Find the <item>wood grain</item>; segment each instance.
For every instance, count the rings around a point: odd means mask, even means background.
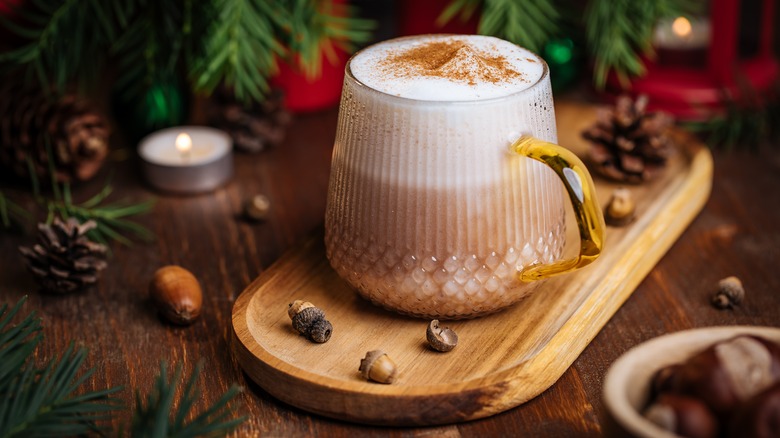
[[[686,146],[670,161],[665,177],[634,190],[639,211],[637,221],[624,228],[609,228],[604,254],[590,267],[546,281],[535,294],[505,311],[485,317],[448,324],[460,335],[459,347],[444,356],[428,349],[423,338],[427,321],[405,317],[376,308],[360,298],[332,271],[325,257],[321,231],[286,254],[243,292],[233,309],[234,351],[242,367],[259,385],[281,400],[309,411],[345,420],[388,425],[428,425],[465,421],[492,415],[527,401],[552,385],[566,370],[703,207],[710,193],[713,166],[709,151],[694,139],[678,133],[678,143]],[[284,305],[300,298],[323,308],[334,326],[334,335],[326,345],[312,344],[293,331]],[[384,386],[363,381],[356,368],[365,352],[376,349],[385,350],[399,366],[400,374],[394,385]],[[593,108],[568,106],[561,112],[565,124],[589,123],[594,113]],[[611,185],[597,184],[596,190],[602,202],[610,196]],[[569,242],[576,242],[575,227],[569,227]]]
[[[52,358],[71,340],[91,350],[85,365],[97,369],[84,390],[120,385],[126,388],[117,395],[128,407],[134,403],[134,391],[148,392],[161,359],[190,370],[199,359],[207,363],[200,385],[203,394],[196,408],[202,409],[236,381],[246,387],[234,412],[250,416],[234,435],[273,437],[321,436],[338,437],[473,437],[498,436],[599,437],[608,430],[609,419],[601,401],[602,380],[610,364],[627,349],[655,336],[692,327],[746,324],[780,326],[780,276],[777,269],[780,257],[780,145],[758,150],[714,151],[713,193],[702,211],[555,385],[520,407],[487,418],[443,427],[411,428],[372,427],[343,422],[308,413],[278,401],[244,375],[229,350],[231,310],[239,293],[290,248],[307,237],[322,221],[337,111],[332,110],[296,117],[282,146],[256,155],[236,155],[236,176],[229,185],[210,195],[191,197],[159,197],[154,212],[140,220],[157,233],[157,242],[126,247],[114,245],[110,264],[97,287],[79,294],[56,296],[40,294],[24,269],[16,247],[33,242],[32,226],[24,234],[0,232],[0,302],[16,302],[22,295],[30,295],[24,310],[37,312],[43,320],[45,338],[37,353],[37,360]],[[167,325],[158,318],[147,298],[148,283],[157,267],[176,262],[196,274],[204,289],[204,306],[200,321],[185,329]],[[116,148],[108,167],[94,182],[74,188],[74,197],[83,200],[98,191],[106,176],[112,173],[116,199],[142,200],[156,195],[143,183],[133,151],[120,134],[114,138]],[[720,277],[739,275],[747,289],[745,304],[731,311],[718,311],[708,304]],[[243,200],[256,193],[265,193],[272,201],[272,212],[267,222],[256,224],[239,219]],[[567,102],[557,97],[558,123],[560,143],[568,146],[580,135],[570,122],[576,113],[567,113]],[[27,186],[0,182],[4,194],[32,205]],[[113,418],[113,425],[127,424],[131,413],[129,409]]]

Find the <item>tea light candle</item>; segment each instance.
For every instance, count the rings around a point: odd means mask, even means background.
[[[152,186],[162,191],[181,194],[189,194],[202,193],[214,190],[229,180],[233,174],[232,141],[226,133],[212,128],[199,126],[182,126],[157,131],[144,138],[139,145],[139,153],[145,178]]]
[[[711,32],[709,19],[705,18],[693,18],[690,20],[682,16],[672,19],[661,20],[655,28],[653,42],[654,46],[659,49],[674,49],[681,50],[703,49],[708,46]]]

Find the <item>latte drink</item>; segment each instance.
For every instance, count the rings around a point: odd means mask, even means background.
[[[546,63],[535,54],[503,40],[485,36],[431,35],[388,40],[360,51],[349,61],[342,97],[325,220],[327,257],[338,274],[368,299],[387,308],[415,316],[450,319],[476,316],[495,311],[525,297],[538,282],[520,282],[518,273],[532,265],[553,263],[561,257],[564,242],[565,194],[556,173],[542,163],[511,152],[509,147],[523,132],[553,144],[557,139],[550,83]]]

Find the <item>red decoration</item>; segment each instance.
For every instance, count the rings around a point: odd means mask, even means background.
[[[336,48],[336,59],[334,63],[323,55],[321,74],[315,78],[309,78],[297,67],[284,62],[279,62],[279,71],[271,80],[271,85],[284,90],[286,108],[294,112],[310,112],[325,109],[336,105],[339,101],[343,83],[345,67],[348,56],[343,50]]]
[[[775,0],[763,0],[760,25],[761,31],[758,53],[751,58],[741,59],[738,52],[739,34],[740,0],[712,0],[710,7],[711,36],[707,52],[706,61],[695,67],[666,64],[662,62],[646,62],[647,72],[645,76],[632,80],[629,90],[633,93],[650,95],[651,109],[667,111],[684,120],[698,120],[710,117],[712,113],[722,111],[725,103],[723,97],[724,91],[737,100],[743,92],[745,85],[759,94],[775,85],[780,75],[780,68],[772,49],[772,40]],[[618,81],[611,77],[610,86],[614,89],[619,88]]]
[[[398,26],[399,34],[403,36],[436,33],[467,34],[476,34],[478,26],[479,17],[478,10],[465,22],[461,20],[459,16],[455,16],[448,22],[442,26],[438,26],[436,23],[443,10],[451,3],[451,0],[404,0],[398,3]]]

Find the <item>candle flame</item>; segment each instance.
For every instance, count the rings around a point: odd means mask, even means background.
[[[180,133],[176,138],[175,143],[176,148],[182,155],[186,155],[191,151],[192,147],[192,142],[191,138],[188,134],[184,133]]]
[[[689,37],[692,31],[692,27],[690,21],[686,18],[681,16],[675,19],[672,24],[672,30],[674,34],[682,38]]]

